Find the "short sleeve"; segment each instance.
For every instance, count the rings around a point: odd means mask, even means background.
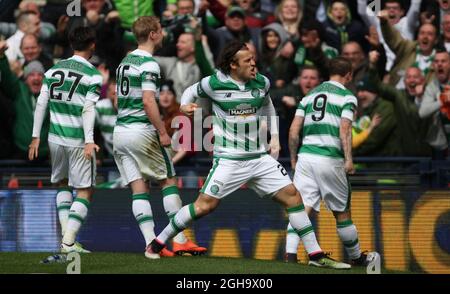
[[[161,82],[159,65],[156,62],[152,61],[151,62],[147,62],[141,65],[140,69],[140,73],[141,87],[142,91],[150,91],[157,92],[160,86]]]
[[[304,117],[305,115],[305,108],[306,110],[305,103],[306,99],[304,97],[298,104],[297,109],[295,115],[296,116]]]
[[[90,82],[86,96],[86,100],[93,101],[91,102],[96,102],[99,100],[101,93],[101,89],[103,80],[101,75],[100,74],[96,74],[91,77]]]
[[[353,121],[355,110],[356,112],[357,104],[357,100],[355,96],[346,96],[345,99],[345,104],[344,104],[342,109],[341,118],[346,118],[350,120],[351,121]]]
[[[211,88],[209,84],[210,77],[205,77],[199,82],[198,83],[196,89],[195,88],[196,93],[194,93],[196,97],[198,97],[208,99],[212,99],[211,96],[211,92],[212,92]]]

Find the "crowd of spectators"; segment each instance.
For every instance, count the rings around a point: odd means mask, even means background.
[[[102,98],[112,100],[103,104],[103,113],[114,113],[114,79],[116,68],[124,56],[137,46],[130,29],[134,20],[143,15],[156,15],[160,17],[164,32],[164,46],[154,54],[159,64],[165,81],[161,94],[161,108],[169,130],[171,119],[178,114],[178,103],[184,89],[208,75],[212,74],[220,51],[233,39],[244,41],[254,53],[259,71],[271,80],[270,93],[280,121],[281,156],[288,156],[287,133],[298,103],[309,91],[328,78],[328,62],[332,58],[340,55],[351,60],[354,80],[348,87],[359,100],[353,130],[355,140],[353,146],[355,156],[399,156],[448,158],[450,133],[450,0],[381,0],[381,12],[375,13],[371,8],[374,0],[172,0],[78,0],[34,0],[18,1],[0,1],[0,117],[3,125],[0,132],[0,159],[25,159],[31,134],[34,107],[45,72],[56,62],[73,54],[67,40],[68,32],[79,26],[91,26],[97,31],[96,51],[91,61],[103,74]],[[43,126],[41,160],[48,158],[48,147],[44,144],[49,122]],[[104,157],[110,156],[107,136],[103,136]],[[176,161],[181,163],[188,152],[180,151],[174,155]],[[112,129],[110,125],[98,126],[98,132]],[[76,3],[81,5],[78,15]]]

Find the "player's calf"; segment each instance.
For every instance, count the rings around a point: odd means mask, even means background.
[[[62,243],[70,247],[70,246],[74,245],[76,237],[81,226],[87,216],[90,204],[90,201],[92,193],[92,189],[90,188],[77,189],[77,196],[72,205],[69,213],[66,230],[63,238]]]

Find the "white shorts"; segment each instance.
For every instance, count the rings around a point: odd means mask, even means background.
[[[116,127],[113,135],[114,153],[114,158],[120,173],[125,183],[128,184],[138,179],[143,179],[146,181],[150,179],[161,180],[175,176],[175,172],[170,154],[168,150],[160,145],[158,134],[153,130],[145,130],[141,129],[116,132]]]
[[[287,173],[280,163],[268,155],[264,155],[259,158],[248,160],[236,160],[220,158],[214,158],[213,166],[200,192],[219,199],[223,198],[238,189],[245,184],[256,192],[260,197],[267,196],[272,197],[281,189],[291,184],[292,182]]]
[[[307,155],[307,159],[300,154],[296,167],[294,178],[294,184],[301,195],[305,206],[311,207],[318,212],[320,211],[320,202],[322,198],[329,210],[337,212],[344,212],[350,208],[351,194],[351,187],[344,169],[344,163],[340,161],[324,159],[316,156]]]
[[[64,179],[68,179],[68,185],[75,188],[87,188],[95,186],[96,166],[95,153],[91,160],[87,160],[84,156],[84,147],[69,147],[49,142],[49,146],[52,169],[51,182],[53,183],[57,183]]]

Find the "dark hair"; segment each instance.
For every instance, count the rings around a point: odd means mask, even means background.
[[[315,31],[313,30],[317,31],[318,36],[322,42],[326,38],[325,31],[322,24],[318,21],[315,19],[308,19],[306,20],[301,22],[299,26],[299,31],[303,34],[305,33],[303,32]]]
[[[317,72],[319,79],[321,78],[321,74],[319,70],[316,66],[312,65],[307,64],[309,65],[304,65],[299,71],[299,76],[301,76],[305,70],[312,70]]]
[[[436,49],[436,50],[435,54],[442,53],[448,53],[448,51],[446,49],[444,44],[441,43],[437,45],[435,49]]]
[[[337,57],[330,60],[329,65],[329,74],[330,76],[337,75],[342,76],[342,77],[352,72],[352,66],[351,62],[347,59],[342,57]]]
[[[231,63],[235,62],[235,56],[238,51],[243,50],[248,50],[248,49],[247,45],[243,42],[237,40],[233,40],[224,47],[220,53],[217,66],[219,70],[226,74],[229,74],[231,69]]]
[[[395,3],[399,5],[401,9],[404,9],[403,1],[401,0],[385,0],[385,6],[386,8],[386,4],[389,3]]]
[[[89,27],[78,27],[74,29],[69,33],[69,39],[71,46],[74,51],[84,51],[88,49],[91,45],[93,43],[95,43],[96,35],[94,29],[93,29]]]
[[[164,80],[161,84],[160,89],[161,93],[163,91],[169,90],[168,91],[172,92],[172,93],[176,98],[176,93],[174,88],[174,84],[173,80],[167,79],[168,80]]]

